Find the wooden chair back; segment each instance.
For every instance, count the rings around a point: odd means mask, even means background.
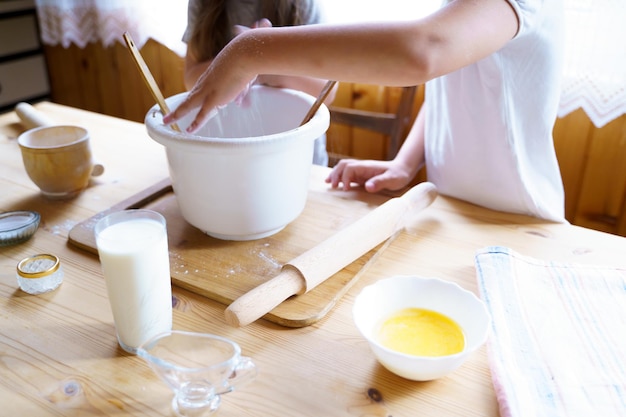
[[[331,123],[335,123],[370,130],[385,135],[389,137],[389,141],[386,151],[386,159],[390,160],[394,158],[398,151],[403,141],[403,136],[406,128],[411,121],[412,111],[415,96],[418,86],[403,87],[397,111],[394,113],[389,113],[361,110],[335,106],[329,106],[331,119]],[[342,155],[330,155],[331,158],[340,159]]]

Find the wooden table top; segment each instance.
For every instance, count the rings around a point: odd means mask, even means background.
[[[144,125],[49,103],[40,103],[35,107],[60,124],[78,124],[90,130],[95,158],[105,166],[105,174],[92,180],[91,186],[72,201],[51,201],[44,198],[25,173],[16,138],[24,129],[15,113],[0,114],[0,212],[14,210],[36,210],[43,219],[35,236],[22,244],[0,248],[0,401],[3,415],[38,416],[133,415],[170,416],[171,393],[141,359],[118,349],[113,321],[97,256],[67,243],[69,232],[74,226],[168,176],[164,149],[148,137]],[[352,322],[351,309],[355,295],[365,286],[381,278],[399,274],[434,276],[459,283],[468,290],[477,292],[474,253],[484,246],[503,245],[530,256],[561,261],[606,264],[625,267],[626,239],[569,225],[548,223],[527,217],[495,212],[441,196],[364,271],[356,283],[324,318],[308,327],[287,328],[262,319],[244,328],[232,328],[224,322],[224,305],[175,286],[174,329],[220,334],[241,344],[243,354],[252,358],[260,369],[257,379],[239,390],[224,396],[219,415],[224,416],[461,416],[498,416],[498,408],[492,387],[485,346],[454,373],[437,381],[411,382],[392,374],[378,364]],[[23,293],[16,283],[15,268],[20,259],[38,253],[53,253],[60,257],[65,274],[64,282],[56,291],[38,296]],[[341,193],[328,191],[328,199],[341,205],[341,199],[369,196],[359,192]],[[326,169],[315,167],[312,175],[321,190]]]

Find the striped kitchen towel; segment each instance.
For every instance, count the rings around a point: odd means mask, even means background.
[[[523,256],[506,247],[488,247],[477,252],[475,260],[480,294],[492,317],[492,326],[488,346],[490,367],[502,417],[626,417],[626,269],[545,261]]]

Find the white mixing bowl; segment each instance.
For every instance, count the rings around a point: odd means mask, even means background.
[[[162,123],[162,114],[156,105],[147,112],[145,123],[150,137],[165,146],[173,188],[183,217],[189,223],[211,236],[226,240],[252,240],[275,234],[299,216],[305,206],[315,139],[325,134],[330,122],[329,110],[323,104],[309,122],[299,128],[302,120],[315,100],[312,96],[292,90],[253,86],[242,104],[232,103],[225,107],[194,135],[184,132],[196,113],[190,114],[179,123],[181,133]],[[170,109],[176,108],[188,93],[182,93],[166,99]]]

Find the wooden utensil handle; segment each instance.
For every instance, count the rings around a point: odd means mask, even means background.
[[[133,59],[144,81],[164,116],[170,112],[170,110],[158,85],[129,33],[125,32],[123,36]],[[175,124],[170,125],[174,131],[180,131],[179,127]]]
[[[343,229],[326,240],[288,263],[299,271],[305,278],[307,286],[307,291],[313,288],[381,243],[397,231],[405,227],[407,215],[418,213],[432,203],[437,195],[436,187],[431,183],[425,182],[419,184],[412,188],[400,197],[394,198],[381,205],[347,227]]]
[[[28,103],[20,102],[15,106],[15,111],[26,128],[29,129],[46,126],[51,126],[55,123],[41,112],[36,109]]]
[[[300,125],[301,126],[305,124],[310,121],[326,99],[328,95],[338,81],[329,80],[325,85],[318,96],[313,104],[303,119]]]
[[[320,244],[294,259],[284,266],[280,274],[236,299],[225,311],[226,322],[234,326],[244,326],[263,316],[290,296],[303,293],[313,288],[382,242],[404,226],[404,217],[409,212],[417,213],[431,204],[438,195],[435,186],[430,183],[421,183],[411,189],[402,196],[389,200],[349,226],[329,238]]]
[[[243,295],[233,302],[225,311],[225,316],[226,322],[235,327],[244,326],[254,321],[273,309],[283,301],[292,295],[304,293],[306,289],[306,285],[304,277],[296,269],[286,266],[277,276],[269,280]]]

